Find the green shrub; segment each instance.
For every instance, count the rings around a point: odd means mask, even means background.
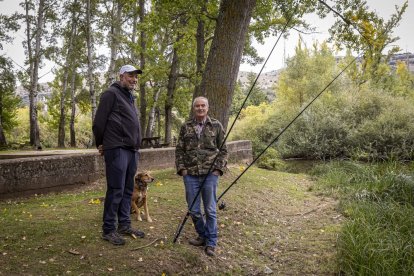
[[[354,145],[353,149],[359,149],[359,154],[355,150],[350,153],[358,159],[364,159],[364,157],[371,160],[414,160],[414,111],[412,104],[401,98],[396,98],[384,97],[384,106],[382,111],[375,119],[369,120],[365,120],[352,134],[350,138],[350,143]],[[363,156],[360,155],[362,151]]]
[[[414,106],[404,98],[394,98],[387,95],[367,91],[363,94],[349,94],[328,95],[322,98],[297,119],[281,138],[277,148],[283,158],[296,158],[319,159],[323,160],[335,158],[352,158],[358,160],[414,160]]]
[[[257,167],[272,170],[285,171],[287,168],[287,164],[282,160],[281,160],[279,155],[277,151],[273,148],[269,148],[257,161]]]

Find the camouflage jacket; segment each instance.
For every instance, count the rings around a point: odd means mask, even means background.
[[[218,157],[210,171],[219,170],[223,175],[224,167],[226,166],[228,153],[226,145],[225,144],[219,152],[220,147],[223,142],[225,134],[223,127],[219,121],[213,118],[207,117],[199,139],[196,130],[196,121],[193,119],[187,120],[182,126],[180,132],[175,154],[176,158],[176,165],[177,173],[180,174],[182,170],[187,170],[187,174],[192,175],[200,175],[207,174],[216,156]]]

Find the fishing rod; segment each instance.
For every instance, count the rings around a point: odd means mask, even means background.
[[[263,155],[272,144],[276,142],[283,133],[301,116],[304,112],[325,90],[338,78],[359,58],[359,55],[356,57],[344,68],[326,85],[324,89],[317,94],[294,118],[294,119],[289,122],[271,142],[267,145],[265,149],[260,152],[258,156],[245,168],[242,172],[222,193],[218,198],[217,203],[228,191],[241,177],[259,158]],[[225,205],[222,201],[222,203],[219,208],[220,209],[225,209]]]
[[[219,153],[226,142],[228,137],[241,113],[241,112],[254,88],[266,64],[270,58],[282,35],[286,32],[287,28],[291,21],[299,6],[299,3],[295,8],[294,12],[290,15],[288,19],[276,41],[269,54],[257,76],[252,85],[241,106],[228,132],[219,148]],[[217,154],[212,163],[207,173],[203,179],[202,183],[187,212],[183,220],[179,225],[176,232],[175,236],[172,243],[176,243],[181,233],[183,228],[191,213],[191,209],[192,209],[195,203],[201,192],[201,190],[204,185],[208,175],[211,171],[219,155]]]
[[[217,199],[217,203],[224,196],[233,185],[237,183],[237,182],[242,176],[266,151],[271,145],[275,143],[284,132],[295,122],[297,118],[301,116],[306,109],[335,81],[341,74],[358,59],[360,58],[360,55],[357,55],[345,68],[341,70],[339,74],[326,85],[324,89],[313,98],[311,102],[310,102],[298,113],[290,123],[285,126],[282,130],[266,147],[242,172],[222,193]],[[360,35],[367,41],[369,47],[372,48],[369,39],[360,31],[358,27],[331,7],[325,2],[321,0],[317,0],[326,7],[336,15],[340,17],[346,24],[350,25],[357,30]],[[226,206],[223,200],[219,206],[220,211],[226,207]]]
[[[324,1],[322,0],[318,0],[319,4],[320,3],[331,11],[337,16],[343,20],[346,24],[350,25],[365,39],[367,43],[369,48],[372,49],[372,46],[369,39],[362,33],[357,25],[341,14],[330,6]]]

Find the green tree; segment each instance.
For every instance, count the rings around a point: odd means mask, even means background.
[[[362,74],[360,77],[360,85],[371,79],[376,84],[380,83],[383,75],[383,66],[381,69],[381,63],[386,63],[391,55],[399,51],[398,47],[393,45],[399,38],[393,35],[394,30],[399,24],[408,6],[408,2],[405,2],[401,7],[395,6],[395,13],[391,15],[390,19],[386,21],[368,7],[366,1],[362,0],[345,1],[337,0],[336,9],[342,14],[343,19],[339,18],[330,29],[331,39],[339,49],[347,48],[357,51],[363,51],[362,68]],[[383,53],[388,46],[389,48],[388,53]]]
[[[414,76],[408,69],[406,62],[399,61],[396,65],[395,71],[393,75],[395,79],[395,83],[392,90],[394,95],[399,95],[413,98],[414,96]]]
[[[295,50],[295,56],[287,60],[287,68],[281,74],[278,82],[277,93],[279,100],[283,101],[286,105],[293,106],[298,110],[324,88],[324,87],[332,78],[336,62],[333,53],[328,47],[326,43],[320,45],[314,44],[312,51],[306,48],[302,48],[300,40]],[[339,81],[333,84],[329,89],[327,93],[330,91],[336,90],[339,85]]]
[[[14,92],[16,87],[16,80],[14,75],[11,61],[7,59],[0,55],[0,147],[4,147],[7,146],[7,140],[6,142],[5,132],[10,131],[13,127],[17,125],[16,116],[18,107],[20,103],[20,98],[16,96]]]
[[[17,19],[18,15],[17,14],[11,15],[13,16],[8,16],[1,14],[0,15],[0,50],[3,49],[3,44],[5,43],[9,43],[13,41],[13,37],[12,32],[16,32],[19,28],[19,23],[18,25]]]
[[[220,4],[220,8],[215,29],[215,32],[202,79],[200,93],[193,96],[203,95],[207,96],[211,102],[210,114],[222,122],[224,127],[227,127],[229,113],[231,105],[239,67],[242,58],[253,64],[261,60],[251,46],[252,37],[256,38],[260,43],[266,37],[280,33],[285,26],[289,28],[296,26],[309,27],[299,19],[303,13],[315,10],[315,5],[310,1],[305,1],[298,6],[299,4],[294,1],[273,1],[269,0],[261,1],[257,1],[247,0],[243,1],[223,0]],[[253,17],[252,23],[249,23]]]
[[[79,37],[78,24],[79,26],[78,19],[80,15],[80,5],[77,0],[73,1],[64,6],[63,13],[70,14],[70,19],[62,31],[62,35],[64,39],[64,46],[62,50],[62,57],[64,60],[63,68],[64,70],[61,95],[60,96],[60,111],[58,135],[58,147],[65,147],[65,138],[66,116],[66,107],[67,105],[66,100],[69,88],[69,83],[70,73],[72,76],[73,82],[76,75],[76,68],[78,65],[75,60],[79,60],[79,55],[75,56],[75,54],[83,51],[74,51],[83,49],[75,49],[77,43],[76,39]],[[75,93],[73,90],[71,93],[73,99]],[[72,109],[76,107],[73,104]],[[75,133],[70,133],[73,135]]]
[[[55,36],[48,30],[54,30],[52,24],[56,22],[57,19],[56,12],[58,8],[57,2],[50,0],[42,0],[36,1],[30,0],[26,0],[20,4],[24,9],[25,13],[22,17],[23,25],[25,26],[26,40],[23,42],[26,55],[26,63],[29,67],[26,73],[28,73],[21,78],[22,83],[29,92],[30,120],[30,144],[36,148],[40,148],[40,132],[38,122],[37,97],[39,86],[39,71],[42,61],[45,57],[48,58],[51,52],[53,52],[55,41]],[[49,45],[44,44],[49,43]]]
[[[257,76],[255,73],[250,72],[247,77],[247,82],[245,87],[241,87],[241,83],[237,83],[232,101],[232,106],[230,111],[230,115],[236,115],[241,107],[246,98],[247,94],[252,90],[249,97],[246,102],[243,108],[247,108],[249,106],[258,106],[263,103],[270,103],[270,101],[267,97],[266,93],[257,85],[253,86],[253,84]]]

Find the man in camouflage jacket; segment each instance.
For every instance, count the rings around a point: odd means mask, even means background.
[[[194,117],[186,121],[181,128],[179,137],[176,148],[176,163],[177,173],[183,177],[186,193],[186,199],[194,225],[198,235],[197,239],[192,239],[188,242],[195,246],[205,246],[205,253],[210,256],[214,256],[217,243],[216,191],[218,183],[218,178],[222,175],[227,162],[227,149],[225,145],[220,149],[224,139],[225,133],[222,125],[219,121],[208,116],[208,100],[204,97],[196,97],[193,102],[193,109]],[[201,211],[201,197],[203,200],[204,210],[206,216],[204,220]],[[201,196],[197,196],[200,189]],[[191,208],[191,206],[194,200],[194,204]]]

